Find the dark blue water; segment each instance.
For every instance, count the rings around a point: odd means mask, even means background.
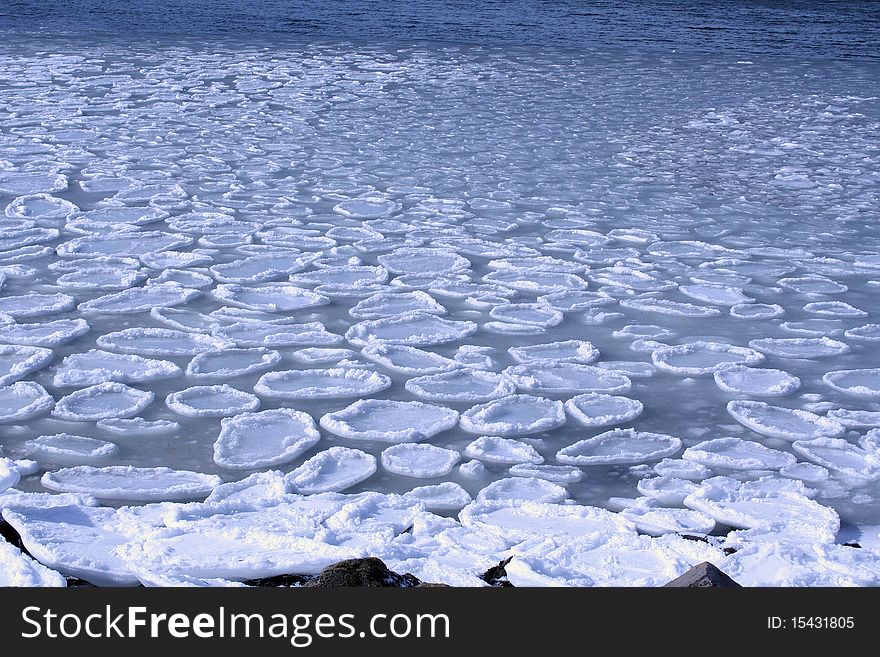
[[[540,45],[582,49],[627,48],[646,50],[755,55],[780,55],[805,58],[880,58],[880,2],[841,0],[491,0],[479,2],[459,0],[0,0],[0,37],[6,42],[31,38],[99,38],[103,40],[180,39],[205,37],[254,41],[348,41],[392,44],[419,41],[468,43],[505,46]]]

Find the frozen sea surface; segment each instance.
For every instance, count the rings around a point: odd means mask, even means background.
[[[115,40],[31,42],[26,29],[0,45],[0,311],[0,489],[0,510],[35,558],[5,548],[0,559],[23,585],[58,583],[54,571],[103,583],[225,582],[318,569],[347,556],[375,555],[426,579],[480,586],[476,575],[508,555],[514,584],[630,585],[662,583],[708,559],[747,585],[879,585],[880,327],[880,109],[878,64],[852,39],[833,56],[828,34],[812,39],[796,25],[791,58],[770,56],[754,38],[747,53],[727,45],[709,59],[696,51],[566,50],[577,29],[540,48],[469,44],[282,41],[274,45],[187,40],[114,45]],[[738,10],[726,3],[707,24],[724,28]],[[34,3],[0,19],[4,35]],[[685,540],[681,534],[711,534],[708,544]],[[111,30],[112,18],[102,16],[92,31]],[[82,2],[71,2],[71,17],[87,16]]]

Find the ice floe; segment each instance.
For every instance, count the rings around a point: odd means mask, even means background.
[[[572,417],[585,426],[590,427],[598,427],[617,424],[624,424],[639,416],[643,410],[643,405],[640,401],[623,397],[598,393],[588,393],[571,398],[565,402],[565,409]]]
[[[195,386],[169,394],[165,399],[165,403],[168,408],[178,414],[188,417],[226,417],[245,412],[254,412],[260,407],[260,401],[255,395],[242,391],[227,384],[220,384],[209,386]]]
[[[311,416],[300,411],[289,409],[275,409],[252,413],[244,413],[221,420],[221,431],[214,445],[214,462],[222,467],[240,469],[264,468],[292,461],[311,448],[320,440],[320,434]]]
[[[47,348],[15,345],[0,345],[0,386],[6,386],[46,366],[52,360],[54,355],[52,350]],[[7,327],[3,327],[4,332]]]
[[[767,447],[755,441],[745,440],[735,437],[724,437],[701,442],[685,449],[681,458],[714,468],[721,468],[735,470],[776,470],[796,464],[796,457],[789,453]]]
[[[705,317],[713,317],[721,314],[721,311],[716,308],[663,299],[645,298],[643,299],[622,299],[619,303],[623,307],[634,310],[672,316],[696,318]]]
[[[67,583],[65,578],[59,573],[41,564],[23,553],[17,547],[3,540],[0,544],[0,587],[65,587]]]
[[[464,339],[477,332],[478,326],[475,322],[446,320],[429,313],[410,311],[394,317],[365,321],[354,325],[346,332],[345,337],[351,344],[358,346],[367,346],[374,342],[392,343],[413,346],[424,346],[439,345]]]
[[[751,396],[774,397],[786,396],[794,393],[800,388],[801,382],[799,378],[782,370],[767,368],[757,368],[744,365],[733,365],[715,371],[713,376],[716,384],[722,391],[738,394]]]
[[[435,405],[411,401],[375,400],[360,400],[341,410],[328,413],[321,417],[319,423],[326,430],[336,435],[355,440],[368,440],[393,443],[420,442],[455,426],[459,419],[459,413],[454,410]]]
[[[381,463],[383,468],[389,472],[400,475],[419,478],[431,478],[449,475],[461,459],[461,455],[456,451],[427,444],[407,443],[400,443],[387,448],[381,452]]]
[[[704,481],[684,502],[687,507],[709,515],[719,523],[737,528],[774,530],[782,536],[791,536],[794,540],[814,542],[832,542],[840,527],[839,517],[835,511],[798,493],[788,492],[762,491],[740,483],[717,477]]]
[[[417,397],[433,401],[462,402],[482,402],[489,401],[510,395],[516,392],[516,387],[510,379],[499,374],[479,370],[462,368],[446,372],[409,379],[405,384],[405,389]]]
[[[222,351],[198,353],[188,364],[186,368],[186,376],[190,378],[210,380],[223,380],[263,372],[276,366],[281,360],[280,352],[260,347],[245,349],[227,349]]]
[[[85,493],[100,499],[134,501],[142,502],[202,499],[222,481],[219,476],[162,467],[150,468],[140,468],[129,466],[78,466],[47,472],[42,476],[41,483],[47,489],[60,492]]]
[[[427,293],[419,290],[410,292],[377,292],[358,302],[349,312],[350,316],[356,319],[368,320],[394,316],[408,312],[422,312],[439,315],[443,315],[447,313],[446,309]]]
[[[584,478],[584,472],[579,468],[572,466],[550,465],[531,463],[528,462],[524,463],[517,463],[509,468],[508,474],[519,477],[535,477],[562,484],[576,483],[580,481]]]
[[[343,342],[343,337],[327,330],[323,323],[317,322],[309,322],[302,324],[273,324],[265,322],[248,320],[235,323],[215,329],[213,333],[220,341],[230,341],[239,347],[284,347],[310,345],[331,345]]]
[[[805,410],[784,408],[757,401],[736,400],[727,403],[727,411],[737,422],[761,435],[790,441],[805,440],[822,437],[835,438],[842,436],[846,430],[844,426],[832,418],[822,417]]]
[[[16,320],[52,315],[72,310],[76,302],[74,297],[61,293],[45,293],[29,292],[24,294],[0,297],[0,311]]]
[[[532,477],[510,477],[503,479],[496,480],[479,491],[476,498],[476,502],[483,502],[497,500],[531,501],[545,503],[557,503],[569,497],[568,491],[562,486],[544,479]]]
[[[120,557],[115,554],[115,549],[129,541],[131,537],[120,531],[116,510],[109,508],[69,504],[64,506],[40,507],[19,507],[3,510],[3,517],[20,535],[28,551],[43,564],[65,575],[80,578],[98,586],[134,586],[140,583]]]
[[[365,346],[361,353],[364,357],[390,370],[409,375],[426,375],[449,371],[459,367],[459,363],[452,359],[414,347],[403,345],[378,343]]]
[[[233,306],[252,310],[268,312],[290,312],[314,307],[329,304],[330,300],[326,297],[293,285],[284,283],[263,283],[254,285],[246,286],[235,284],[220,284],[212,291],[212,295],[223,303]]]
[[[258,395],[269,398],[292,399],[331,399],[368,396],[391,387],[391,379],[384,375],[367,370],[339,367],[340,368],[274,371],[263,375],[254,386],[254,390]]]
[[[765,360],[764,355],[753,349],[715,342],[697,341],[680,345],[658,347],[651,353],[651,360],[656,368],[676,374],[687,376],[709,376],[728,367],[735,365],[758,365]]]
[[[508,352],[514,360],[520,363],[572,362],[586,364],[593,363],[599,356],[599,351],[590,342],[582,340],[569,340],[564,341],[508,348]]]
[[[98,428],[115,435],[126,436],[132,435],[139,436],[161,436],[173,434],[180,429],[180,425],[177,421],[165,420],[147,420],[137,417],[135,418],[111,418],[99,420],[96,424]]]
[[[533,446],[517,440],[495,436],[483,436],[468,444],[464,451],[465,456],[488,463],[505,465],[518,464],[529,464],[538,465],[544,463],[544,458],[537,452]]]
[[[9,344],[44,347],[57,347],[71,342],[88,333],[90,329],[89,325],[84,319],[62,319],[38,323],[27,323],[9,324],[2,327],[2,341]]]
[[[147,356],[192,356],[205,352],[222,350],[236,346],[231,340],[221,337],[192,333],[173,329],[136,327],[106,334],[98,337],[96,343],[100,348],[127,354],[133,354]]]
[[[61,419],[76,421],[93,421],[112,418],[127,418],[138,414],[154,400],[155,396],[153,392],[139,390],[118,382],[104,382],[81,389],[61,398],[55,405],[51,415]]]
[[[817,439],[793,441],[792,447],[798,454],[840,476],[867,480],[872,481],[880,478],[880,454],[856,446],[843,439],[837,438],[815,438]]]
[[[624,464],[643,463],[671,456],[679,451],[682,445],[681,439],[669,435],[639,431],[632,429],[614,429],[600,434],[592,438],[582,440],[561,449],[556,454],[556,458],[559,463],[578,466],[606,464]]]
[[[770,338],[754,339],[749,341],[749,346],[768,355],[784,358],[805,359],[834,356],[848,353],[852,350],[847,344],[827,337],[816,337],[814,338]]]
[[[770,304],[752,303],[748,304],[735,305],[730,307],[730,316],[742,319],[771,319],[779,317],[785,314],[784,308],[777,304]]]
[[[75,463],[86,463],[103,460],[115,454],[118,450],[117,444],[110,442],[83,436],[62,433],[58,434],[40,436],[27,442],[24,446],[30,456],[36,458],[52,462]]]
[[[755,300],[744,294],[741,288],[729,286],[700,284],[698,285],[683,285],[679,286],[679,290],[685,295],[696,300],[714,305],[731,306],[735,306],[741,304],[747,304]]]
[[[0,388],[0,424],[16,423],[42,416],[50,411],[55,405],[55,400],[42,386],[37,383],[29,381],[20,381]]]
[[[315,455],[287,475],[286,479],[294,491],[306,495],[328,492],[338,492],[351,487],[371,477],[377,471],[377,462],[375,457],[360,450],[334,446]]]
[[[626,509],[621,512],[622,516],[633,523],[639,532],[652,536],[660,536],[666,534],[673,534],[695,536],[704,536],[710,534],[716,526],[715,520],[706,514],[688,509],[665,508],[646,505],[637,505]]]
[[[543,432],[558,428],[566,422],[564,407],[562,402],[529,395],[517,394],[475,406],[462,413],[460,423],[461,428],[470,433],[493,435],[504,437],[520,436]]]
[[[146,382],[178,377],[182,374],[182,369],[170,361],[146,358],[128,354],[118,354],[101,350],[92,349],[87,352],[71,354],[65,358],[55,371],[53,382],[54,387],[76,386],[81,387],[106,382],[133,383]]]
[[[871,399],[880,399],[880,368],[865,368],[867,369],[843,370],[837,370],[826,373],[822,378],[825,383],[836,390],[852,396]]]
[[[629,378],[622,374],[588,365],[564,362],[552,362],[548,364],[530,363],[508,367],[504,371],[504,375],[513,381],[520,391],[557,394],[563,393],[598,392],[618,394],[624,394],[630,390],[632,384]]]

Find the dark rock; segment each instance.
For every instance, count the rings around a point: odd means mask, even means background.
[[[726,547],[722,548],[723,553],[727,556],[731,555],[737,552],[737,549],[732,547]]]
[[[8,523],[0,517],[0,538],[10,543],[27,555],[31,556],[25,547],[19,533]]]
[[[679,577],[664,585],[666,587],[707,587],[730,588],[741,586],[715,566],[708,562],[703,562],[698,564]]]
[[[283,574],[277,576],[247,580],[243,582],[246,586],[261,587],[275,587],[279,588],[298,587],[304,586],[309,582],[315,580],[318,576],[310,575],[293,575]]]
[[[304,585],[311,587],[397,587],[414,586],[421,582],[411,575],[400,575],[388,569],[386,565],[380,559],[373,557],[344,560],[326,567],[317,578]]]
[[[92,587],[97,586],[85,580],[76,577],[66,576],[67,588]]]
[[[845,546],[853,548],[862,548],[862,547],[859,542],[852,540],[854,541],[848,541],[842,544]]]
[[[505,567],[509,564],[513,557],[508,557],[507,559],[503,560],[497,565],[489,568],[480,578],[491,586],[498,587],[512,587],[514,586],[508,579]]]

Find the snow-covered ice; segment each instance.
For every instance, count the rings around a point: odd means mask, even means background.
[[[805,410],[781,407],[758,401],[735,400],[727,403],[727,411],[737,422],[761,435],[791,441],[823,437],[834,438],[842,436],[846,431],[845,427],[834,419],[820,416]]]
[[[391,386],[390,377],[366,369],[341,368],[275,371],[263,375],[254,386],[254,391],[262,397],[284,399],[330,399],[368,396],[385,390]]]
[[[209,386],[195,386],[169,394],[165,400],[166,407],[178,414],[188,417],[208,418],[233,416],[240,413],[256,411],[260,405],[260,401],[256,395],[238,389],[225,383]]]
[[[100,499],[135,501],[156,501],[204,499],[221,481],[219,476],[187,471],[169,469],[165,467],[151,468],[140,468],[129,466],[107,466],[103,467],[78,466],[47,472],[42,476],[41,483],[46,489],[61,492],[85,493]]]
[[[94,421],[112,418],[128,418],[138,414],[153,402],[155,396],[153,392],[141,390],[117,382],[106,382],[87,387],[64,396],[55,404],[52,415],[61,419],[76,421]]]
[[[336,435],[355,440],[365,440],[396,443],[417,442],[426,440],[439,433],[452,428],[458,423],[459,415],[457,411],[440,406],[412,401],[374,400],[359,400],[341,410],[325,414],[320,419],[320,425],[326,430]]]
[[[551,431],[565,424],[566,420],[563,402],[527,395],[512,395],[503,398],[474,406],[462,413],[460,424],[465,431],[472,433],[512,437]]]
[[[300,411],[282,408],[257,412],[243,413],[221,420],[221,431],[214,445],[214,462],[223,467],[239,469],[265,468],[294,460],[317,443],[321,439],[312,417]]]

